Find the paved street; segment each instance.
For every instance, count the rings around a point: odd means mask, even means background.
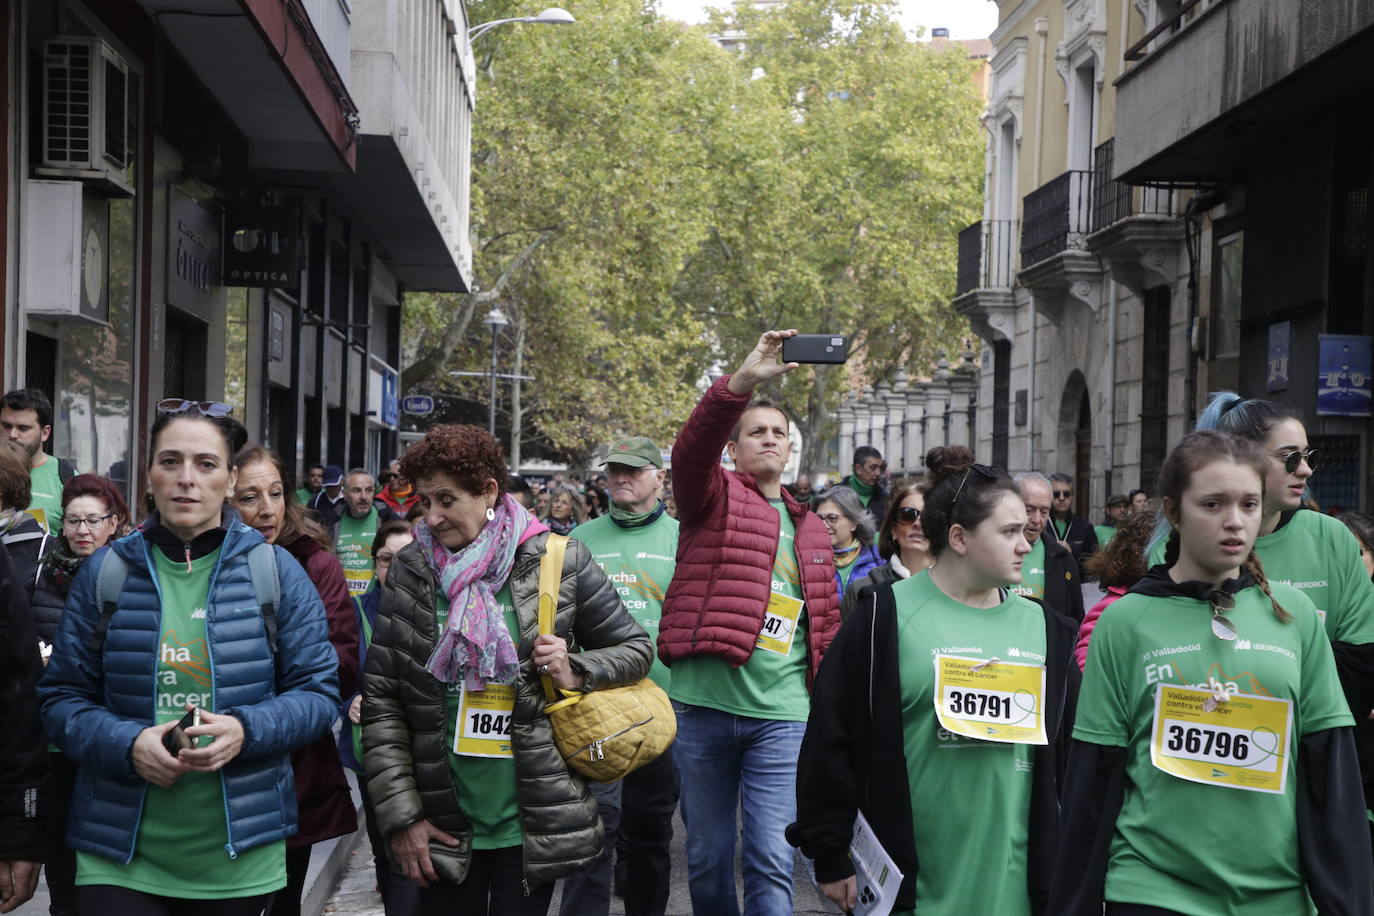
[[[371,867],[371,850],[364,836],[337,891],[324,907],[323,913],[335,916],[382,916],[383,910],[379,896],[374,890],[374,879]],[[675,828],[672,859],[674,864],[673,881],[667,912],[670,916],[688,916],[692,913],[687,887],[682,825],[679,819]],[[794,914],[835,914],[837,910],[824,901],[813,887],[799,861],[794,876]],[[619,898],[613,897],[610,913],[623,914],[624,910]],[[557,915],[559,896],[557,890],[549,913]]]

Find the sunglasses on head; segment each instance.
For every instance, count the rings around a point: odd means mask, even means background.
[[[1317,469],[1319,458],[1319,450],[1310,448],[1305,450],[1296,450],[1275,453],[1276,457],[1283,461],[1286,472],[1295,473],[1302,462],[1306,462],[1313,472]]]
[[[898,524],[910,526],[915,524],[919,520],[921,515],[921,511],[913,507],[902,507],[898,510],[896,519]]]
[[[956,504],[971,473],[977,473],[986,479],[993,480],[997,480],[1001,475],[1000,470],[994,467],[979,464],[973,464],[967,470],[951,503],[951,511]]]
[[[159,401],[156,405],[157,412],[165,414],[175,414],[195,410],[204,416],[213,418],[228,417],[234,409],[231,405],[220,402],[210,401],[194,401],[181,398],[169,398]]]

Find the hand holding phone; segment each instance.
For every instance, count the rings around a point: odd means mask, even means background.
[[[199,707],[191,707],[184,717],[165,735],[162,742],[164,747],[171,756],[177,757],[181,749],[191,749],[196,747],[196,739],[185,734],[186,729],[200,725],[201,721]]]

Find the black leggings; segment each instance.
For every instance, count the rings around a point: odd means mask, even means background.
[[[76,888],[81,912],[117,914],[121,916],[260,916],[271,902],[273,894],[225,899],[189,899],[158,896],[112,885],[87,885]]]
[[[1176,911],[1147,905],[1130,903],[1117,903],[1107,902],[1105,909],[1105,916],[1183,916]]]
[[[547,914],[554,888],[552,883],[531,886],[528,896],[524,892],[522,847],[515,846],[500,849],[472,851],[469,871],[463,883],[456,885],[442,880],[418,891],[417,916],[541,916]]]

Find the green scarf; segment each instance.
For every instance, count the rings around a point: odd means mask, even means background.
[[[631,528],[640,527],[656,519],[664,510],[664,505],[661,500],[656,503],[654,508],[646,512],[640,513],[633,513],[623,509],[613,503],[609,513],[614,523],[623,528]]]
[[[867,508],[875,492],[875,487],[863,484],[855,475],[851,474],[847,479],[846,484],[849,487],[858,495],[863,506]]]

